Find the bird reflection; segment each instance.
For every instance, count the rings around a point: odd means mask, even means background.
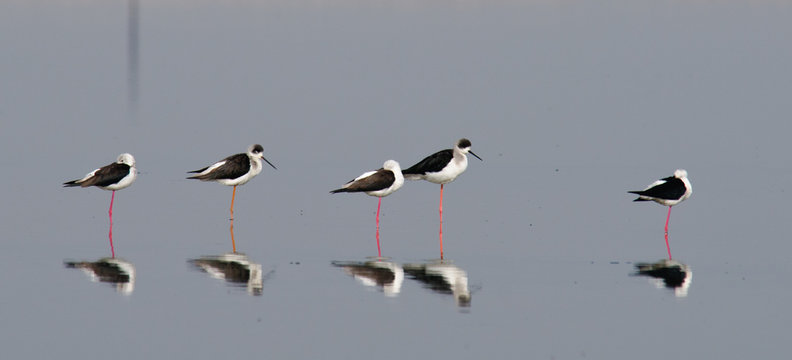
[[[82,269],[95,283],[97,281],[110,284],[114,286],[116,291],[125,295],[129,295],[134,291],[135,279],[135,268],[133,264],[124,260],[115,258],[102,258],[94,262],[86,261],[65,261],[64,264],[66,268]]]
[[[188,260],[188,262],[195,267],[195,269],[206,273],[216,279],[223,279],[232,285],[239,287],[245,287],[247,291],[250,295],[260,296],[263,292],[263,279],[274,272],[274,269],[265,275],[262,271],[262,265],[249,260],[245,254],[236,251],[234,232],[234,222],[232,217],[229,229],[233,252],[220,255],[205,256],[195,259]]]
[[[395,297],[400,293],[404,278],[404,271],[400,265],[394,262],[388,261],[383,258],[376,258],[376,260],[371,260],[363,262],[347,261],[333,261],[331,265],[342,268],[344,272],[358,280],[366,286],[377,287],[388,297]]]
[[[639,263],[635,264],[637,272],[633,275],[651,277],[653,281],[658,288],[663,287],[673,289],[676,297],[686,297],[692,281],[692,272],[689,266],[674,260],[667,260],[663,259],[655,263]]]
[[[212,256],[205,256],[195,259],[188,260],[196,269],[204,272],[216,279],[223,279],[235,287],[245,287],[247,291],[250,295],[260,296],[263,292],[263,285],[264,277],[261,264],[251,262],[246,255],[239,253],[227,253],[222,255]],[[271,270],[267,275],[272,274]]]
[[[411,278],[422,282],[425,287],[438,293],[453,295],[459,307],[470,307],[471,303],[471,294],[468,285],[468,275],[464,270],[454,265],[449,260],[436,260],[425,263],[419,264],[404,264],[404,272]]]

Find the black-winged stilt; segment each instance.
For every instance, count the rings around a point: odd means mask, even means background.
[[[241,253],[234,252],[215,256],[206,256],[196,259],[188,260],[189,263],[214,278],[225,280],[232,284],[245,286],[249,294],[259,296],[263,294],[263,285],[264,277],[270,274],[263,274],[262,268],[261,264],[252,262],[247,256]]]
[[[403,266],[405,273],[411,278],[419,281],[423,283],[425,287],[441,294],[452,294],[456,300],[458,307],[471,307],[471,292],[468,285],[468,275],[466,271],[447,261],[432,261],[427,263],[407,264]]]
[[[439,151],[425,158],[416,164],[402,171],[407,180],[424,180],[441,185],[440,192],[440,203],[439,207],[440,221],[440,228],[439,232],[440,244],[440,258],[443,259],[442,226],[442,208],[443,190],[444,184],[452,182],[461,174],[465,171],[468,165],[468,153],[483,161],[480,157],[471,151],[471,142],[464,138],[457,141],[453,149],[447,149]]]
[[[378,252],[378,256],[381,257],[379,238],[379,216],[382,197],[389,195],[402,187],[404,180],[399,163],[394,160],[389,160],[384,163],[383,167],[375,171],[370,171],[363,174],[345,184],[341,188],[330,191],[330,193],[349,192],[364,192],[368,195],[378,197],[378,207],[376,219],[376,236]]]
[[[63,187],[84,187],[95,186],[105,190],[112,191],[109,213],[110,225],[109,235],[112,257],[115,257],[112,236],[112,228],[113,224],[112,217],[112,213],[115,191],[123,189],[129,186],[135,181],[137,174],[134,157],[128,153],[124,153],[119,155],[116,162],[94,170],[87,174],[82,179],[70,181],[63,183]]]
[[[229,156],[224,159],[204,168],[188,172],[197,174],[186,179],[197,179],[203,181],[214,181],[227,186],[233,186],[232,200],[230,209],[231,219],[233,222],[234,210],[233,212],[236,187],[244,184],[260,173],[263,167],[262,159],[274,169],[278,169],[263,156],[263,147],[257,143],[249,147],[246,153],[241,153]]]
[[[116,258],[103,258],[94,262],[86,261],[69,261],[63,262],[66,268],[82,269],[93,281],[98,281],[113,284],[117,291],[125,295],[129,295],[134,291],[135,279],[135,268],[132,263]]]
[[[358,280],[365,285],[380,288],[385,295],[389,297],[394,297],[399,294],[404,280],[404,269],[398,264],[394,262],[382,259],[377,259],[373,261],[358,262],[348,261],[333,261],[331,265],[342,268],[344,272]]]
[[[634,275],[645,276],[652,277],[656,286],[659,288],[663,286],[674,290],[675,296],[679,297],[683,297],[687,296],[692,280],[692,269],[687,265],[670,259],[668,260],[661,260],[655,263],[638,263],[634,265],[637,271]]]
[[[627,192],[640,196],[633,201],[654,201],[663,205],[668,206],[668,213],[665,225],[665,238],[669,259],[672,259],[668,240],[668,227],[672,206],[676,205],[690,197],[692,191],[692,187],[687,175],[687,171],[683,169],[677,169],[673,176],[660,179],[649,185],[646,189],[639,191],[629,191]]]

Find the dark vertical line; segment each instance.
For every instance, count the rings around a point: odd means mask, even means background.
[[[137,120],[139,96],[139,0],[128,0],[128,30],[127,47],[128,75],[127,79],[128,85],[128,113],[130,118],[133,122]]]

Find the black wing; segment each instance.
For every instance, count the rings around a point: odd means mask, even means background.
[[[395,174],[390,170],[386,170],[381,168],[371,175],[367,177],[352,182],[347,186],[343,188],[332,190],[331,193],[346,192],[361,192],[376,191],[386,189],[392,185],[395,180]]]
[[[189,262],[203,271],[208,273],[207,268],[223,273],[225,279],[230,282],[235,283],[245,283],[249,281],[251,276],[250,266],[248,266],[239,262],[212,258],[203,258],[190,260]]]
[[[377,285],[382,286],[392,284],[395,279],[395,274],[393,270],[387,268],[370,265],[366,263],[342,262],[332,262],[333,266],[341,267],[350,274],[357,277],[361,277],[375,281]]]
[[[453,292],[451,284],[441,275],[428,272],[425,266],[405,266],[404,271],[408,276],[423,283],[425,287],[442,294],[452,294]]]
[[[687,272],[681,265],[654,264],[638,263],[636,267],[638,271],[637,275],[649,276],[655,278],[663,279],[666,287],[675,288],[682,286],[687,276]]]
[[[80,180],[76,180],[64,183],[64,186],[76,186],[87,187],[91,186],[106,187],[117,183],[130,173],[130,166],[126,164],[112,163],[97,170],[92,177],[82,182],[77,183]]]
[[[85,261],[81,262],[65,262],[64,264],[66,268],[88,269],[103,282],[120,283],[126,283],[130,282],[130,274],[116,264],[103,260],[99,260],[95,262],[89,262]]]
[[[226,161],[223,165],[204,175],[200,175],[189,177],[189,179],[196,179],[208,181],[209,180],[230,179],[234,179],[244,175],[250,170],[250,160],[246,153],[240,153],[228,157],[220,161]],[[190,173],[199,173],[210,167],[206,167],[200,170],[192,171]]]
[[[438,172],[445,168],[453,158],[453,149],[446,149],[437,152],[425,158],[416,164],[402,171],[403,174],[408,175],[424,175],[427,173],[431,173]]]
[[[683,196],[686,191],[685,183],[682,180],[675,177],[668,177],[663,179],[665,182],[642,191],[630,191],[630,193],[659,199],[672,200],[676,200]]]

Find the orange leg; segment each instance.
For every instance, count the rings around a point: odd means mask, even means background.
[[[234,185],[233,189],[231,206],[230,209],[231,219],[233,222],[234,216],[234,201],[235,197],[236,185]]]
[[[230,231],[232,243],[232,247],[233,253],[236,253],[235,243],[234,234],[234,223],[232,218],[230,225]]]
[[[109,229],[109,239],[111,250],[111,254],[112,258],[115,258],[113,241],[112,232],[113,223],[112,216],[112,211],[114,199],[115,190],[113,190],[112,193],[111,197],[111,201],[109,211],[110,228]]]
[[[443,260],[444,256],[443,248],[443,244],[442,221],[442,215],[443,193],[443,184],[441,184],[440,199],[439,211],[440,219],[439,239],[440,245],[440,259]]]

